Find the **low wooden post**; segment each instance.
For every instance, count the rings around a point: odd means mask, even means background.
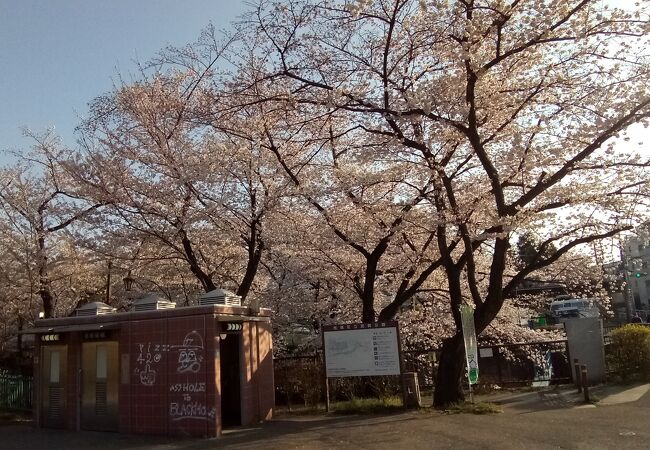
[[[576,384],[578,391],[578,393],[582,392],[582,382],[581,367],[577,358],[575,358],[574,361],[575,376]]]
[[[329,379],[327,375],[327,364],[325,346],[324,333],[322,325],[319,328],[321,335],[322,354],[323,370],[322,374],[324,379],[325,389],[325,404],[326,412],[329,413],[330,411],[330,392]]]
[[[589,389],[587,379],[587,366],[585,365],[581,365],[581,381],[583,389],[584,397],[584,401],[589,404],[590,400],[589,393]]]

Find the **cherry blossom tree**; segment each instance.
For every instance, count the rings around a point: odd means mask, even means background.
[[[199,77],[192,73],[170,70],[167,74],[158,73],[149,78],[121,87],[109,95],[96,99],[92,106],[92,117],[83,125],[85,170],[77,171],[75,175],[79,181],[90,188],[89,193],[96,198],[111,201],[112,227],[131,229],[144,240],[155,240],[185,263],[205,291],[213,290],[219,285],[232,288],[245,299],[253,285],[264,247],[264,218],[273,207],[277,193],[272,170],[247,142],[228,136],[208,134],[193,113],[200,101]]]
[[[629,213],[640,203],[648,206],[647,159],[635,150],[615,151],[614,140],[636,122],[648,126],[649,106],[648,11],[639,6],[633,11],[617,10],[597,1],[469,0],[445,1],[371,0],[352,3],[307,1],[263,2],[249,17],[250,30],[256,37],[258,66],[257,86],[263,86],[276,109],[284,102],[287,114],[346,116],[347,129],[364,130],[369,154],[375,154],[377,141],[386,141],[386,159],[396,161],[406,152],[433,178],[426,199],[432,207],[430,222],[436,227],[435,242],[449,290],[449,307],[457,332],[443,342],[434,403],[439,407],[462,399],[463,350],[459,308],[464,301],[475,305],[474,322],[479,334],[496,318],[510,292],[528,275],[553,263],[575,247],[627,230],[638,218]],[[506,276],[511,235],[532,230],[541,236],[538,253],[514,275]]]
[[[119,87],[92,103],[90,119],[83,124],[80,155],[59,154],[46,138],[40,140],[41,156],[32,160],[42,169],[42,178],[22,167],[3,173],[0,193],[7,241],[24,239],[38,264],[25,274],[37,277],[39,294],[49,316],[53,310],[50,244],[81,219],[95,225],[76,237],[88,248],[119,260],[125,269],[138,267],[143,279],[171,295],[190,292],[188,272],[206,292],[218,283],[234,287],[243,298],[252,293],[273,306],[286,323],[299,316],[305,320],[402,320],[410,341],[422,327],[437,331],[427,342],[442,345],[434,403],[441,407],[462,399],[463,351],[460,305],[473,304],[476,331],[497,339],[523,335],[521,329],[509,328],[509,319],[531,304],[508,300],[522,281],[534,274],[549,275],[564,263],[593,272],[588,264],[574,262],[584,245],[611,237],[646,219],[649,204],[648,157],[627,132],[632,127],[648,127],[650,112],[650,64],[647,8],[640,5],[626,12],[594,0],[282,0],[262,0],[222,43],[209,28],[194,46],[168,50],[151,66],[143,69],[142,79]],[[526,234],[536,239],[518,259],[510,243]],[[172,284],[161,283],[155,272],[176,275]],[[575,289],[599,288],[596,282]]]
[[[52,317],[55,313],[59,296],[52,287],[56,281],[60,297],[67,300],[74,296],[64,294],[64,289],[73,290],[67,293],[77,294],[72,278],[74,271],[58,267],[62,261],[73,261],[77,258],[71,257],[75,250],[68,232],[80,220],[87,219],[104,204],[88,202],[59,162],[69,156],[69,152],[61,147],[56,137],[50,132],[39,134],[29,133],[36,142],[33,153],[18,155],[18,162],[15,166],[4,169],[0,174],[0,200],[4,252],[16,263],[14,277],[22,281],[22,292],[33,306],[33,296],[37,291],[45,317]],[[61,312],[68,313],[67,305],[60,308]],[[59,282],[69,281],[67,288]]]

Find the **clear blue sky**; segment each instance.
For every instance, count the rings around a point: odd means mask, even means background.
[[[6,150],[23,150],[30,147],[31,140],[22,136],[21,127],[27,127],[36,131],[54,127],[66,145],[74,145],[74,128],[87,110],[87,102],[112,89],[112,81],[118,73],[126,75],[136,72],[135,60],[146,61],[168,45],[181,46],[195,40],[203,28],[212,22],[218,30],[226,27],[248,8],[241,0],[0,0],[0,166],[9,161],[2,152]],[[635,137],[648,137],[647,131],[638,126],[631,134]],[[616,6],[627,5],[632,0],[625,0]]]
[[[135,60],[146,61],[168,45],[181,46],[195,40],[202,29],[211,22],[218,29],[224,29],[247,8],[240,0],[41,0],[0,0],[0,151],[29,148],[31,141],[22,136],[21,128],[25,126],[38,131],[52,126],[68,145],[74,145],[74,128],[87,110],[87,103],[97,96],[110,90],[117,73],[126,75],[136,72]],[[0,164],[7,163],[7,158],[0,152]]]

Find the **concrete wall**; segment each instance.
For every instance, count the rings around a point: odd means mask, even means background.
[[[579,363],[587,366],[588,376],[587,380],[590,385],[599,384],[605,382],[605,363],[603,339],[602,322],[600,318],[577,318],[573,319],[567,319],[564,323],[567,336],[572,368],[575,358],[579,359]],[[572,376],[575,383],[575,370],[572,370]]]

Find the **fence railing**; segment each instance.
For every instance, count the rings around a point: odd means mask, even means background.
[[[547,382],[551,384],[559,384],[571,381],[571,366],[567,340],[555,340],[526,343],[520,343],[484,346],[479,347],[479,379],[481,383],[505,386],[529,385],[533,382]],[[276,357],[274,363],[276,390],[276,400],[278,404],[288,404],[317,399],[324,393],[323,382],[324,369],[321,353],[312,355]],[[439,349],[430,349],[419,351],[403,351],[404,371],[409,372],[417,372],[421,391],[429,391],[434,387]],[[376,385],[376,380],[365,380]]]
[[[5,410],[18,410],[29,411],[32,407],[32,393],[33,379],[31,376],[5,373],[0,372],[0,409]]]
[[[529,384],[535,381],[547,381],[551,384],[558,384],[571,381],[571,370],[568,344],[566,340],[557,340],[526,343],[503,344],[479,347],[479,379],[481,383],[503,385],[522,385]],[[421,390],[434,387],[438,350],[427,350],[425,351],[403,351],[404,360],[407,371],[417,372]]]

